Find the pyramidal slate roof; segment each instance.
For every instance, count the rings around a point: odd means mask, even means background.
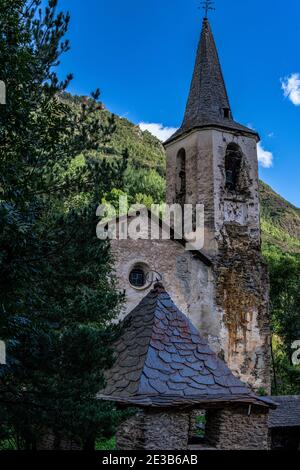
[[[195,128],[211,127],[212,126],[235,130],[257,135],[255,131],[237,123],[233,119],[230,105],[216,46],[211,28],[208,19],[204,17],[202,30],[196,58],[193,76],[183,122],[179,130],[164,143],[168,143],[183,134]],[[225,110],[230,113],[226,118]]]
[[[234,401],[269,406],[250,391],[247,386],[234,376],[222,360],[215,355],[197,330],[190,321],[175,305],[161,284],[156,284],[154,288],[122,322],[120,336],[114,346],[116,353],[116,360],[113,366],[106,374],[106,388],[97,395],[99,399],[104,399],[130,405],[161,407],[200,404],[225,403]]]

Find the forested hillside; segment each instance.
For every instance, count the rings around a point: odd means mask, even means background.
[[[300,210],[288,202],[272,190],[268,185],[261,181],[260,186],[261,205],[262,217],[262,229],[264,244],[264,248],[268,245],[272,245],[277,247],[284,252],[296,253],[300,251]]]

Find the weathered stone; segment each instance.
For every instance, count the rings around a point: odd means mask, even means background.
[[[189,422],[189,413],[173,410],[160,412],[153,410],[153,411],[145,413],[145,425],[144,429],[145,437],[145,450],[186,450],[188,446]]]
[[[268,427],[268,409],[264,410],[260,408],[243,406],[229,406],[222,409],[208,410],[206,414],[206,439],[209,445],[221,450],[270,450],[270,443]]]
[[[129,418],[120,425],[117,431],[116,438],[116,445],[118,450],[140,450],[144,449],[144,414],[145,413],[141,412]]]
[[[154,410],[146,410],[129,419],[120,426],[117,433],[117,450],[186,450],[188,445],[188,439],[190,420],[189,413],[175,410],[164,410],[160,411]]]
[[[204,252],[210,256],[213,262],[213,269],[207,268],[213,289],[213,298],[209,303],[210,309],[215,309],[213,316],[205,313],[205,307],[201,311],[201,331],[207,335],[210,346],[223,357],[233,372],[255,389],[263,388],[270,392],[270,340],[268,306],[269,285],[267,271],[261,253],[260,243],[258,173],[256,142],[256,137],[237,132],[223,131],[215,129],[193,130],[184,136],[166,145],[167,161],[167,203],[172,204],[176,199],[176,160],[178,152],[184,147],[186,155],[186,177],[189,189],[185,202],[192,204],[203,204],[205,211],[205,227]],[[233,192],[225,187],[225,158],[227,146],[233,142],[241,149],[242,159],[238,191]]]
[[[227,228],[227,235],[220,246],[220,250],[218,260],[215,265],[216,275],[216,299],[218,307],[223,314],[222,335],[228,346],[224,350],[224,357],[228,365],[234,373],[256,389],[261,388],[270,393],[270,338],[268,305],[269,285],[267,270],[260,252],[247,236],[237,236],[232,233],[232,226],[230,232]]]

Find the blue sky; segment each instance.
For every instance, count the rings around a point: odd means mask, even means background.
[[[73,72],[75,77],[68,91],[86,95],[97,87],[101,89],[103,102],[108,109],[137,123],[147,123],[153,131],[165,136],[168,132],[165,127],[177,128],[181,124],[193,69],[195,54],[200,33],[203,14],[198,8],[201,0],[60,0],[60,6],[71,12],[71,23],[68,37],[71,42],[71,50],[63,57],[59,72],[62,78],[67,72]],[[262,140],[260,151],[260,177],[287,199],[299,207],[300,203],[299,177],[300,169],[300,4],[299,0],[289,0],[286,4],[279,0],[215,0],[216,11],[209,14],[235,119],[254,128],[260,133]],[[264,169],[263,165],[270,165],[272,159],[272,166]],[[284,79],[285,90],[281,87]]]

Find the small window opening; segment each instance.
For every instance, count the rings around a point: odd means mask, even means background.
[[[208,444],[206,434],[206,411],[197,409],[192,411],[191,416],[190,428],[189,439],[189,445],[197,445],[201,449],[206,448]]]
[[[143,262],[138,262],[140,263],[135,263],[131,268],[128,276],[129,282],[131,286],[132,287],[136,289],[145,289],[149,286],[151,285],[151,280],[149,276],[150,272],[150,268],[147,264]]]
[[[134,268],[130,273],[129,280],[131,285],[135,287],[141,288],[142,287],[146,284],[146,276],[144,271],[140,268]]]
[[[229,108],[223,108],[224,118],[226,119],[230,119],[231,115],[230,110]]]
[[[237,190],[240,171],[241,167],[242,157],[242,153],[240,147],[236,144],[233,143],[228,145],[226,153],[225,162],[226,183],[226,187],[230,190]]]
[[[176,189],[176,202],[179,203],[183,204],[185,203],[186,195],[186,154],[184,149],[182,149],[178,152],[177,156],[176,169],[177,174]]]

